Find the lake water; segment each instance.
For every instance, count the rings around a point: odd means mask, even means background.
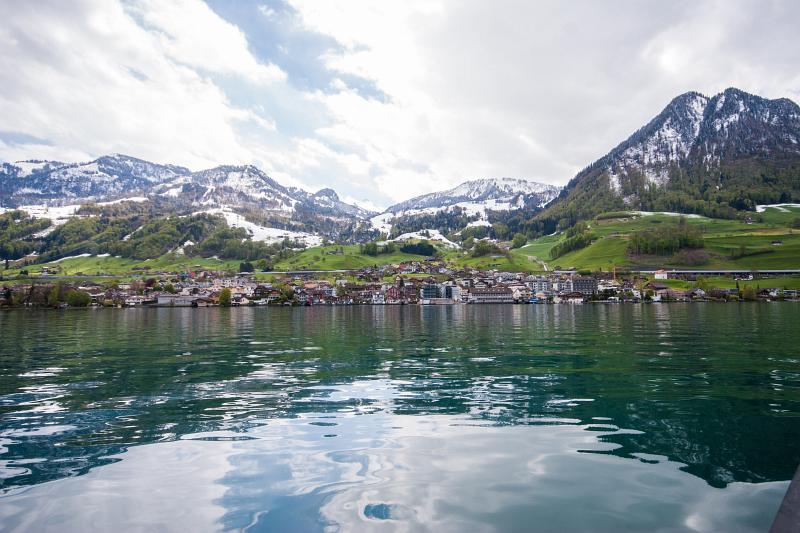
[[[0,529],[7,531],[423,531],[766,531],[800,460],[800,303],[728,304],[282,308],[19,311],[0,312]]]

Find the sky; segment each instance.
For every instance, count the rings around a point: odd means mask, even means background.
[[[694,89],[710,96],[732,86],[766,97],[800,99],[800,1],[549,1],[405,0],[393,2],[368,0],[136,0],[0,1],[0,160],[45,159],[74,162],[116,152],[197,170],[223,164],[255,164],[281,183],[307,189],[334,188],[342,198],[374,209],[476,178],[513,177],[561,185],[654,117],[675,96]]]

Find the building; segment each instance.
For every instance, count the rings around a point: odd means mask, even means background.
[[[193,306],[196,299],[198,299],[198,296],[192,296],[172,294],[160,294],[157,299],[157,305],[162,306],[174,306],[189,307]]]
[[[489,287],[487,288],[475,288],[470,290],[468,301],[470,303],[513,303],[514,299],[512,291],[507,287]]]
[[[426,283],[421,286],[420,291],[420,299],[425,300],[430,300],[439,298],[443,297],[442,294],[441,288],[438,284],[432,283]]]
[[[444,288],[444,293],[443,298],[450,299],[456,301],[461,301],[461,288],[456,285],[446,285]]]
[[[598,288],[598,281],[594,277],[586,276],[573,277],[572,284],[572,292],[579,292],[586,296],[590,296],[596,293]]]
[[[584,300],[584,294],[580,292],[577,291],[565,294],[564,294],[559,297],[559,301],[561,302],[573,304],[582,304]]]

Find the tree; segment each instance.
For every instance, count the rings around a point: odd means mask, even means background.
[[[65,298],[68,305],[72,307],[87,307],[91,302],[91,295],[87,292],[76,290],[69,290],[66,294]]]
[[[60,301],[61,285],[60,284],[53,286],[50,290],[47,295],[47,305],[51,307],[56,307],[59,305]]]
[[[231,307],[231,292],[229,288],[224,288],[220,291],[219,298],[219,305],[223,307]]]
[[[521,233],[517,233],[513,235],[512,244],[512,248],[520,248],[527,243],[527,236]]]
[[[698,276],[696,282],[695,286],[705,292],[709,292],[713,288],[706,277]],[[737,282],[737,289],[738,287],[738,280]]]
[[[239,268],[239,272],[253,272],[254,270],[254,265],[250,262],[247,261],[245,262],[240,263]]]
[[[754,288],[750,286],[747,286],[742,290],[741,295],[742,299],[750,301],[755,301],[757,298],[757,294]]]
[[[472,257],[479,257],[487,255],[498,252],[498,248],[492,243],[488,241],[484,240],[480,240],[475,242],[475,244],[472,250]]]
[[[509,229],[507,225],[501,222],[497,222],[492,225],[492,231],[496,239],[503,239],[509,234]]]
[[[377,243],[373,242],[368,242],[363,245],[363,249],[362,254],[372,256],[377,256],[379,252],[378,248]]]

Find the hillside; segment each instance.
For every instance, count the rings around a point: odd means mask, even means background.
[[[630,212],[615,212],[600,215],[588,223],[587,233],[591,233],[594,240],[587,246],[553,257],[554,250],[567,239],[566,232],[536,239],[519,250],[548,262],[549,267],[573,268],[591,270],[610,270],[614,268],[648,269],[663,268],[694,269],[800,269],[800,230],[796,226],[800,220],[800,206],[765,207],[750,223],[737,220],[714,219],[696,215],[683,218],[685,223],[700,234],[704,245],[696,253],[646,254],[635,254],[630,251],[631,240],[636,235],[659,228],[678,226],[680,217],[673,213]]]
[[[253,165],[237,166],[225,165],[194,172],[179,166],[158,164],[119,154],[112,154],[89,162],[67,163],[34,160],[3,164],[0,168],[0,207],[41,213],[48,208],[62,208],[93,204],[102,206],[131,200],[147,203],[149,216],[191,215],[203,212],[224,211],[236,213],[256,225],[287,231],[312,233],[321,238],[352,240],[368,238],[374,233],[368,221],[375,213],[341,201],[334,190],[323,189],[314,193],[282,185]]]
[[[530,226],[545,234],[606,211],[625,209],[692,213],[721,218],[737,218],[739,211],[753,211],[756,205],[790,202],[800,198],[800,106],[787,99],[770,100],[731,88],[711,97],[692,92],[678,96],[657,116],[606,155],[579,172],[545,211],[528,221]]]
[[[388,207],[385,212],[372,218],[371,222],[374,228],[393,237],[401,234],[428,229],[435,229],[443,233],[457,232],[471,226],[489,226],[503,217],[505,213],[519,211],[538,212],[558,195],[560,189],[554,186],[521,179],[500,178],[496,179],[482,179],[467,181],[451,189],[418,196]]]

